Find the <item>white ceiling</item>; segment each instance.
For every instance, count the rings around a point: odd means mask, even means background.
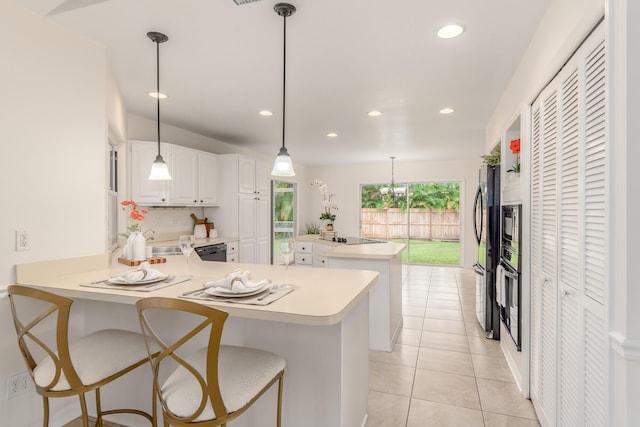
[[[473,158],[484,154],[484,129],[550,0],[292,0],[298,11],[287,20],[287,81],[286,144],[293,161],[310,165],[382,162],[394,154],[398,161]],[[161,122],[274,156],[282,142],[282,97],[283,19],[272,10],[276,0],[262,0],[238,6],[231,0],[14,0],[18,3],[44,16],[62,4],[73,10],[49,14],[48,18],[105,46],[129,112],[155,120],[157,102],[146,94],[156,88],[156,48],[146,35],[149,30],[165,33],[170,41],[160,45],[160,90],[170,96],[161,102]],[[439,26],[451,23],[461,23],[467,30],[460,38],[444,40],[434,36]],[[455,107],[456,113],[445,116],[438,114],[441,107]],[[375,109],[385,113],[377,118],[368,117],[366,112]],[[275,113],[269,118],[257,114],[263,108]],[[330,140],[326,134],[335,131],[339,137]]]

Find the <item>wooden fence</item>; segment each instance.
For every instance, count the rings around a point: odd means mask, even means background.
[[[460,220],[458,212],[450,211],[436,211],[412,208],[407,211],[397,208],[382,209],[366,208],[361,210],[361,236],[388,240],[395,239],[416,239],[446,241],[460,241]]]

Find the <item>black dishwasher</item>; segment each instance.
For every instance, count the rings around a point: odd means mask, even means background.
[[[216,244],[203,246],[195,248],[196,252],[203,261],[211,261],[226,262],[227,246],[224,242],[219,244]]]

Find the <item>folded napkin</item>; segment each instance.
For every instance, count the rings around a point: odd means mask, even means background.
[[[253,281],[249,279],[250,275],[249,271],[237,269],[226,275],[225,279],[214,281],[204,282],[204,288],[212,288],[212,290],[219,292],[236,293],[240,294],[243,293],[247,293],[258,289],[270,283],[269,279],[263,279],[259,281]]]
[[[127,273],[114,276],[109,279],[110,282],[119,283],[125,283],[129,284],[134,283],[141,281],[145,282],[154,280],[158,279],[162,279],[167,277],[167,275],[155,269],[151,268],[150,264],[145,261],[140,264],[138,268]]]

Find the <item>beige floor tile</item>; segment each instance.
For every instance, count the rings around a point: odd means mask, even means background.
[[[478,319],[476,313],[475,308],[471,308],[473,309],[462,309],[464,321],[466,322],[470,322]]]
[[[470,352],[473,354],[479,354],[497,357],[503,357],[502,349],[500,347],[500,343],[499,341],[482,337],[473,336],[469,336],[468,339],[469,340]]]
[[[536,420],[508,416],[506,415],[493,413],[484,411],[486,412],[483,412],[485,427],[540,427],[540,423]]]
[[[403,318],[403,328],[410,329],[422,329],[423,324],[424,322],[424,318],[419,316],[412,316],[404,315]]]
[[[403,315],[416,316],[424,316],[426,308],[427,307],[419,307],[408,305],[403,304]]]
[[[483,411],[491,412],[536,420],[537,418],[531,401],[522,397],[515,383],[476,378],[478,391],[480,396]]]
[[[419,346],[421,338],[422,331],[418,330],[402,328],[400,331],[397,342],[397,344],[400,344],[414,346]]]
[[[402,304],[412,306],[419,307],[423,308],[426,307],[427,302],[427,298],[419,298],[402,296]]]
[[[476,318],[475,320],[471,321],[465,321],[466,332],[468,336],[472,336],[483,337],[487,334],[486,333],[482,328]]]
[[[463,321],[464,319],[463,315],[461,310],[452,310],[433,308],[427,308],[425,313],[425,317],[430,318],[435,318],[451,320],[456,320]]]
[[[415,368],[385,363],[370,361],[369,386],[370,390],[411,397]]]
[[[460,301],[459,296],[457,292],[453,293],[437,292],[432,289],[430,289],[428,298],[431,300],[432,299],[436,299],[454,301]]]
[[[408,418],[407,427],[483,427],[482,411],[466,408],[416,399],[412,399]]]
[[[453,334],[428,331],[423,331],[420,342],[420,347],[426,347],[469,353],[469,348],[467,336]]]
[[[440,282],[432,282],[429,291],[435,293],[439,293],[458,294],[458,288],[456,283],[452,282],[448,284]]]
[[[410,288],[404,288],[406,289],[402,289],[402,296],[408,298],[414,298],[425,299],[426,301],[428,294],[428,289]]]
[[[416,367],[417,362],[419,347],[415,346],[409,346],[400,344],[396,344],[392,352],[370,350],[370,360],[378,362],[387,363],[411,367]]]
[[[483,355],[471,354],[474,368],[475,377],[509,382],[515,382],[512,374],[504,357],[495,357]]]
[[[410,397],[405,396],[401,396],[374,391],[370,391],[368,401],[367,412],[368,418],[365,427],[405,427],[409,408]]]
[[[77,418],[66,424],[62,427],[82,427],[83,425],[81,418]],[[126,427],[126,426],[112,422],[106,421],[103,420],[103,427]],[[90,425],[94,425],[92,424],[97,420],[93,417],[89,417]]]
[[[437,332],[451,333],[455,334],[464,335],[466,334],[466,330],[465,323],[461,321],[443,319],[425,318],[422,324],[422,329]]]
[[[466,376],[441,372],[420,369],[416,369],[412,398],[442,403],[474,409],[481,409],[475,378]]]
[[[436,299],[429,299],[427,302],[427,308],[447,309],[450,310],[461,310],[461,306],[459,301],[440,300]]]
[[[471,355],[467,353],[423,347],[419,349],[416,368],[450,373],[474,377],[474,366],[472,360]]]

